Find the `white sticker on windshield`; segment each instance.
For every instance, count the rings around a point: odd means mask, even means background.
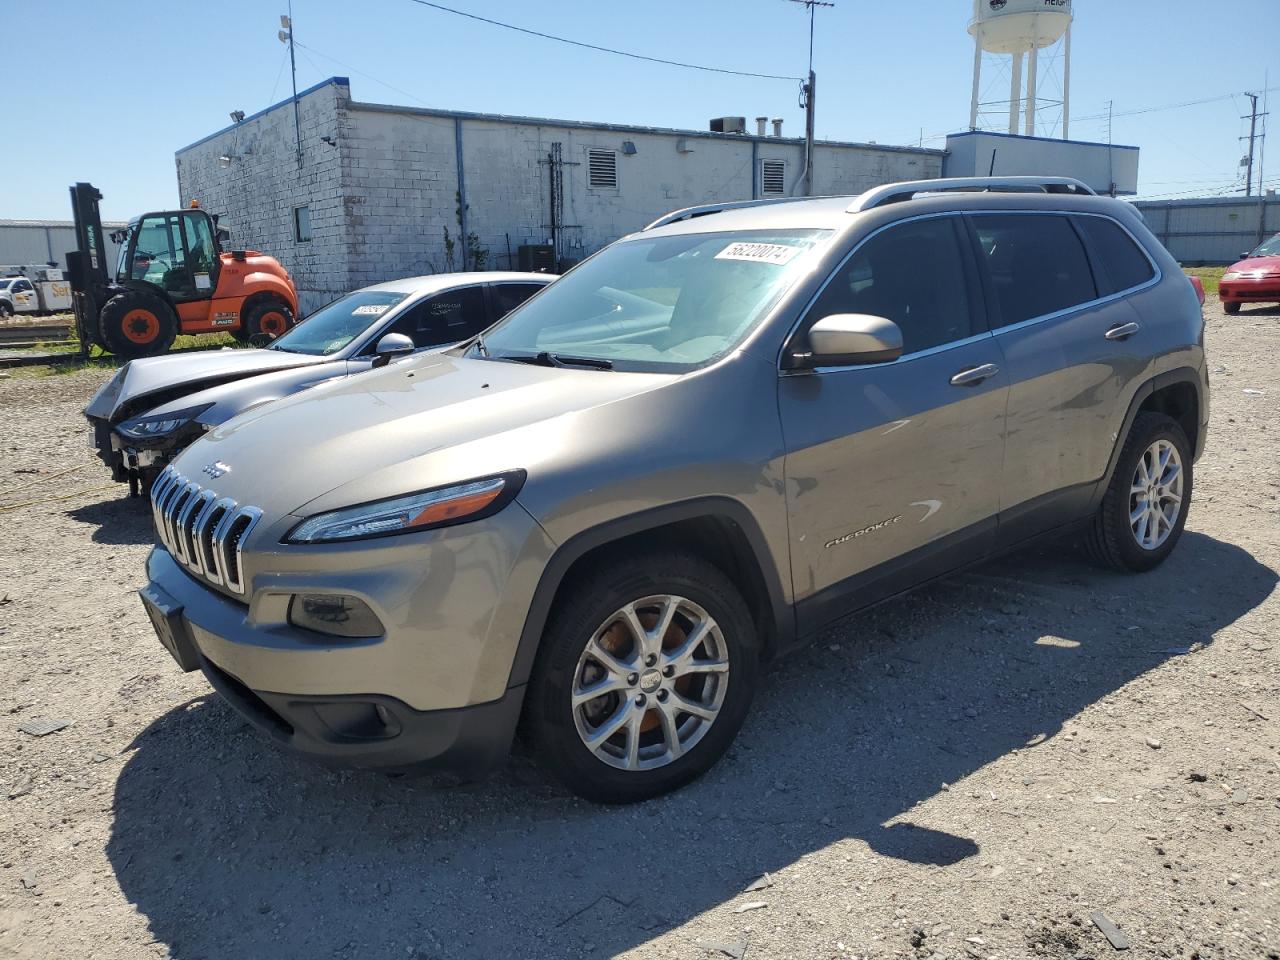
[[[196,290],[207,290],[211,288],[211,283],[209,275],[206,273],[196,273],[194,277]]]
[[[778,244],[751,242],[734,242],[716,255],[714,259],[753,261],[784,265],[801,252],[800,247]]]
[[[380,315],[389,309],[389,305],[382,305],[374,304],[372,305],[363,305],[359,306],[353,311],[353,315]]]

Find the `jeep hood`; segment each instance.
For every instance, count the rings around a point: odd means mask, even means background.
[[[587,441],[585,415],[592,410],[650,390],[677,379],[674,375],[553,368],[514,362],[472,359],[436,354],[392,364],[387,368],[346,378],[243,413],[205,435],[174,461],[177,471],[198,480],[204,465],[219,461],[226,473],[208,485],[220,495],[260,507],[270,515],[314,512],[420,490],[511,469],[529,469],[548,454],[563,458],[567,441]]]
[[[106,420],[113,424],[145,412],[150,408],[216,385],[267,372],[333,361],[333,357],[307,355],[267,349],[225,349],[138,359],[127,362],[94,396],[84,411],[86,415]]]

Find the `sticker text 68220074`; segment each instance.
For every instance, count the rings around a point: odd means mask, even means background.
[[[801,252],[801,248],[783,244],[752,242],[733,242],[714,257],[719,260],[736,260],[768,263],[778,265],[786,264]]]

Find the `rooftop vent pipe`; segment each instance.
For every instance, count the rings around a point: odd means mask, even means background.
[[[756,118],[757,130],[757,135],[760,137],[766,137],[766,127],[768,120],[767,116],[760,116]]]
[[[782,137],[782,132],[783,118],[772,118],[773,130],[773,137]]]

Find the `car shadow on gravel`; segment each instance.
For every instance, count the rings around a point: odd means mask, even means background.
[[[149,501],[143,497],[119,496],[66,511],[66,517],[92,527],[91,539],[97,543],[113,545],[138,545],[151,543],[154,539]]]
[[[1083,710],[1237,620],[1271,594],[1278,577],[1238,547],[1189,531],[1168,564],[1141,578],[1099,572],[1059,548],[1020,555],[944,581],[830,628],[811,649],[773,668],[735,748],[706,778],[676,794],[630,809],[599,807],[568,797],[521,754],[486,783],[461,788],[325,769],[275,749],[211,694],[162,715],[138,737],[117,782],[108,854],[123,893],[149,920],[151,934],[180,957],[605,957],[639,945],[733,899],[753,880],[841,840],[850,854],[895,863],[950,865],[979,853],[977,840],[938,829],[916,805],[1012,751],[1032,751]],[[724,909],[721,928],[730,943],[745,920]],[[785,897],[782,887],[751,898]]]

